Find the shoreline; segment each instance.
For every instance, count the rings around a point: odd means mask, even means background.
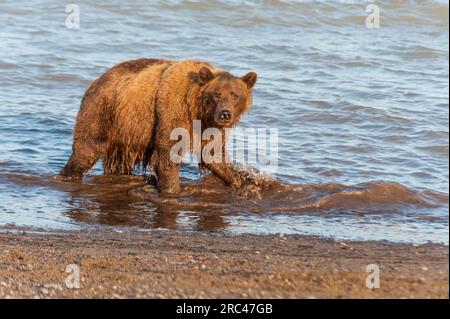
[[[5,227],[0,229],[0,298],[449,298],[449,246],[434,243],[420,244],[396,243],[381,241],[343,241],[303,235],[231,235],[219,233],[154,230],[145,231],[125,230],[120,232],[111,230],[51,231],[23,228]],[[380,270],[380,288],[370,289],[366,287],[366,278],[371,274],[365,271],[368,264],[376,264]],[[65,282],[70,273],[66,272],[68,265],[76,265],[80,272],[80,289],[69,289]]]

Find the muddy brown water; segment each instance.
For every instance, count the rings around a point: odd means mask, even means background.
[[[151,180],[145,176],[87,176],[82,183],[61,181],[55,176],[41,177],[12,174],[2,176],[0,180],[4,186],[19,190],[24,187],[28,189],[28,194],[11,194],[11,201],[2,204],[17,211],[22,210],[24,225],[66,229],[87,227],[131,227],[141,229],[178,229],[192,231],[224,231],[233,233],[282,234],[311,234],[348,239],[382,239],[421,242],[432,240],[437,225],[446,223],[440,216],[433,215],[447,200],[447,195],[433,192],[419,192],[394,182],[373,182],[352,186],[334,183],[322,184],[285,184],[260,176],[256,178],[259,188],[252,192],[244,193],[231,189],[213,175],[204,175],[195,180],[182,178],[182,193],[178,196],[161,196]],[[52,194],[57,203],[39,201],[40,197]],[[417,211],[430,212],[418,217]],[[427,224],[435,226],[427,229],[421,225]],[[57,211],[57,224],[52,218]],[[55,211],[48,210],[46,206],[54,207]]]

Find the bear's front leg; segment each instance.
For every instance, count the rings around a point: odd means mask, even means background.
[[[180,164],[175,163],[171,161],[170,154],[170,149],[167,149],[167,147],[163,147],[158,150],[157,163],[156,171],[158,178],[158,184],[160,193],[165,194],[176,194],[180,193],[180,189],[179,174]]]
[[[239,173],[231,164],[227,163],[216,163],[203,163],[203,165],[209,169],[214,174],[224,181],[227,184],[235,188],[240,188],[243,186],[243,182]]]

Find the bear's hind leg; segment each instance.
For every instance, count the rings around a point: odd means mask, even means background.
[[[94,145],[79,142],[75,140],[73,147],[73,152],[70,158],[67,163],[63,168],[60,173],[62,176],[77,180],[81,180],[85,172],[93,167],[96,162],[100,157],[100,153],[99,148]]]

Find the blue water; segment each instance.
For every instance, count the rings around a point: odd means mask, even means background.
[[[170,1],[77,1],[80,11],[80,29],[70,29],[65,26],[65,3],[47,0],[29,2],[4,0],[0,4],[0,184],[0,224],[65,229],[81,229],[86,226],[113,227],[170,228],[203,231],[318,234],[324,236],[353,239],[384,239],[396,241],[448,242],[449,142],[449,84],[448,3],[444,1],[392,1],[380,3],[380,28],[368,29],[365,25],[367,2],[357,1]],[[96,180],[87,188],[57,184],[48,180],[58,172],[70,155],[72,138],[71,134],[81,99],[91,82],[112,66],[122,61],[139,57],[190,58],[203,59],[239,75],[255,70],[258,74],[253,107],[240,123],[240,127],[277,128],[279,136],[279,163],[276,178],[281,185],[303,185],[303,191],[290,189],[265,195],[255,214],[246,202],[222,200],[221,205],[214,207],[212,198],[193,198],[212,207],[209,211],[186,207],[185,200],[169,215],[153,200],[140,200],[128,196],[124,190],[134,186],[133,182],[108,180],[109,185],[121,184],[116,193],[104,193]],[[185,178],[199,177],[194,167],[183,169]],[[91,174],[99,175],[102,171],[97,167]],[[122,202],[113,201],[120,194]],[[307,187],[318,186],[313,192]]]

